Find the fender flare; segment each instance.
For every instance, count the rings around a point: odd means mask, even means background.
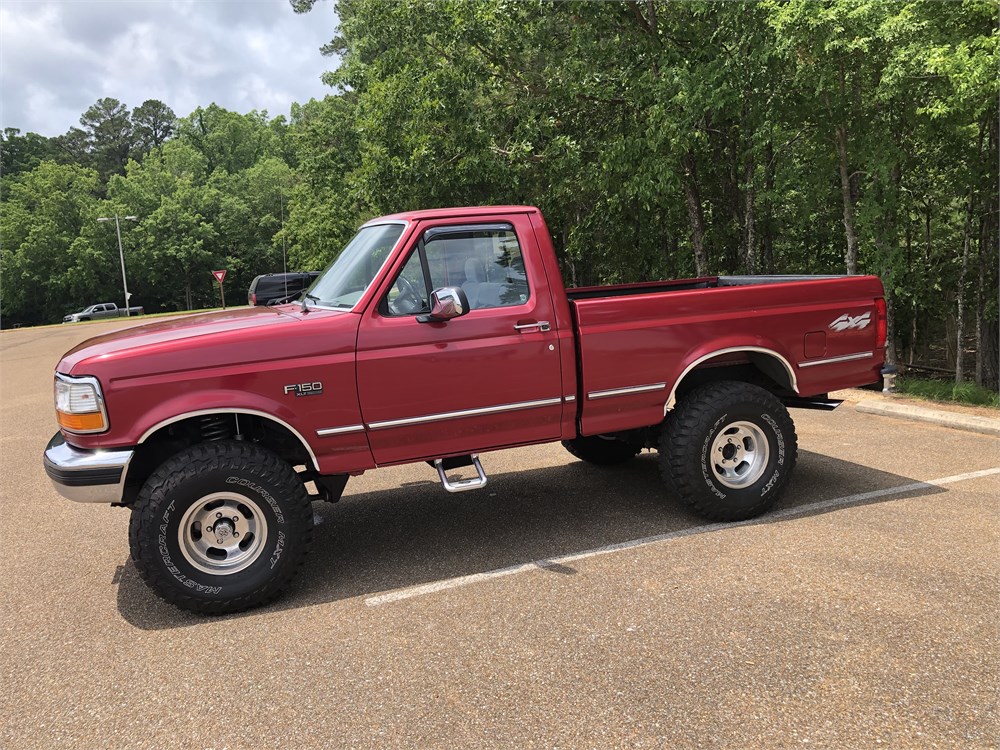
[[[320,467],[316,456],[311,446],[297,429],[287,422],[271,413],[255,409],[236,407],[215,407],[189,411],[161,420],[146,430],[138,440],[138,444],[142,444],[151,436],[163,428],[173,424],[190,418],[214,414],[243,414],[261,417],[277,423],[286,429],[297,438],[307,452],[312,462],[312,467],[318,472]]]
[[[755,345],[738,345],[712,350],[699,356],[689,363],[675,380],[664,406],[664,416],[676,406],[676,397],[677,391],[684,378],[701,364],[713,358],[721,355],[746,352],[768,356],[780,363],[787,373],[790,385],[792,390],[799,393],[796,373],[789,359],[774,349]]]

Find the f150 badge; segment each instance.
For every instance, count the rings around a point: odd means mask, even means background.
[[[284,395],[294,394],[297,397],[322,395],[323,391],[323,386],[322,382],[313,382],[309,383],[292,384],[284,386]]]
[[[861,330],[867,327],[871,321],[871,312],[866,312],[861,315],[854,317],[847,314],[841,315],[830,324],[829,328],[835,331],[840,332],[851,329],[856,329]]]

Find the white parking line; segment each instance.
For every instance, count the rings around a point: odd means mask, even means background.
[[[543,560],[539,560],[484,572],[447,579],[391,591],[365,599],[365,605],[372,607],[517,574],[540,568],[544,569],[579,560],[646,546],[698,534],[797,517],[819,511],[849,505],[871,499],[910,492],[1000,474],[1000,467],[956,475],[841,497],[786,509],[747,521],[705,524],[676,531],[637,539]]]

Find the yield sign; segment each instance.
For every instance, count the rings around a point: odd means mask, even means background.
[[[214,276],[218,283],[222,284],[226,275],[227,270],[223,269],[223,270],[212,271],[213,276]]]

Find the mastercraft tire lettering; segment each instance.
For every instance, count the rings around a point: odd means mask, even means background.
[[[701,515],[713,520],[736,521],[751,518],[765,512],[776,501],[794,466],[797,456],[797,440],[793,424],[784,406],[768,391],[748,383],[723,381],[704,385],[687,394],[669,417],[661,434],[659,447],[661,476],[681,499]]]
[[[272,453],[252,444],[235,441],[219,441],[192,446],[167,461],[145,482],[133,511],[129,534],[132,558],[141,576],[159,596],[181,608],[200,613],[228,613],[259,605],[272,600],[300,569],[312,539],[312,509],[307,493],[291,467]]]

